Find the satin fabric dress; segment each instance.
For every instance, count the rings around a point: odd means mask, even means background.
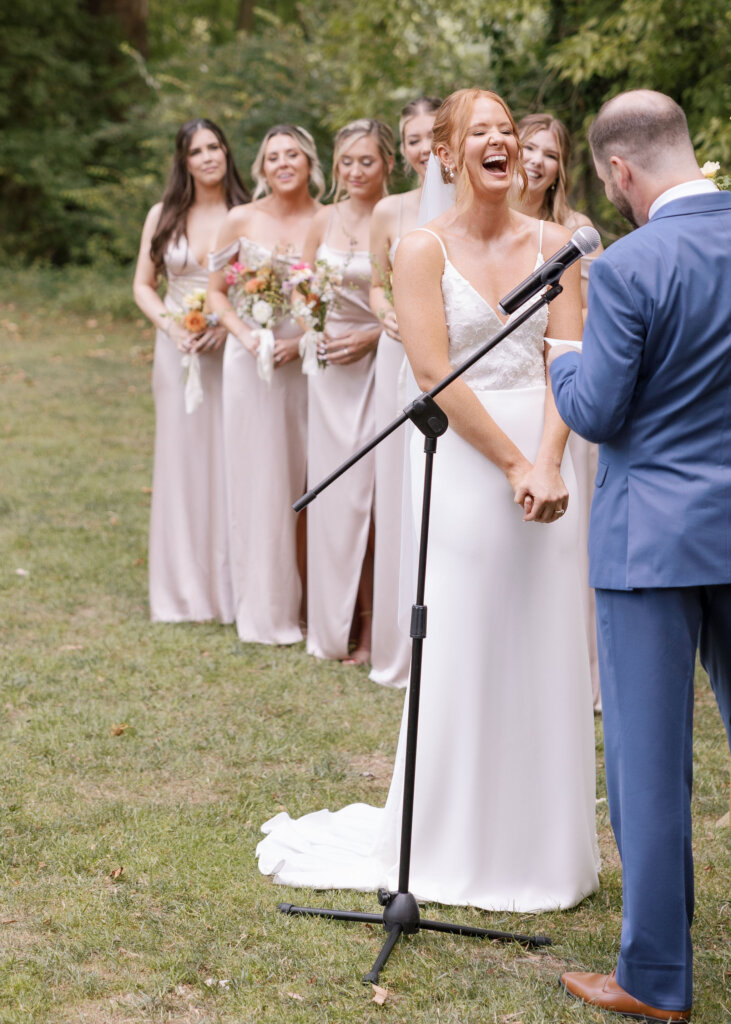
[[[450,429],[439,441],[434,467],[426,596],[430,629],[424,644],[409,888],[418,899],[504,911],[540,911],[571,907],[597,888],[599,859],[595,830],[594,734],[588,658],[582,618],[578,503],[551,526],[524,522],[504,473]],[[337,812],[320,811],[293,821],[283,812],[262,826],[267,837],[258,844],[259,869],[283,884],[325,888],[397,888],[406,732],[406,707],[398,745],[394,774],[385,809],[356,804]],[[546,391],[543,343],[547,312],[543,309],[463,375],[481,404],[529,458],[534,458],[542,435]],[[452,364],[460,363],[502,326],[497,315],[445,255],[442,285]],[[419,530],[423,481],[423,438],[415,430],[410,447],[413,529]],[[561,472],[570,492],[576,487],[570,454],[566,453]]]
[[[301,614],[302,588],[297,559],[296,516],[291,506],[306,488],[307,387],[299,357],[274,370],[270,384],[259,378],[256,358],[232,335],[228,334],[223,359],[223,411],[225,459],[228,488],[228,521],[236,628],[241,641],[269,644],[290,644],[302,641]],[[245,237],[209,257],[211,269],[222,269],[235,255],[242,263],[272,260],[272,251]],[[303,333],[293,318],[279,319],[272,329],[276,338],[288,338]],[[301,259],[297,254],[275,257],[286,265]]]
[[[370,453],[312,501],[307,513],[308,585],[308,612],[307,651],[320,658],[341,659],[348,656],[351,627],[372,516],[374,487],[374,455]],[[308,487],[317,483],[368,441],[375,433],[374,396],[375,353],[371,352],[358,361],[343,365],[327,365],[309,379],[308,444]],[[369,252],[336,250],[327,244],[327,235],[316,256],[341,271],[343,279],[336,301],[328,314],[326,330],[334,339],[354,331],[380,327],[369,306],[371,268]]]
[[[378,684],[400,688],[408,685],[412,642],[399,620],[399,576],[401,557],[401,528],[403,509],[404,461],[406,430],[401,428],[379,444],[375,451],[375,529],[373,622],[370,679]],[[376,354],[375,379],[375,408],[376,430],[381,430],[401,413],[405,404],[404,385],[405,355],[402,343],[394,340],[384,330],[380,337]],[[392,267],[399,238],[391,246],[389,258]],[[399,229],[402,216],[399,211]]]
[[[226,624],[234,620],[226,508],[226,485],[223,455],[222,381],[223,350],[199,355],[203,400],[191,414],[185,412],[185,375],[181,353],[166,332],[157,330],[152,377],[156,422],[149,545],[149,601],[152,621],[169,622],[217,620]],[[184,297],[208,285],[208,274],[190,251],[185,235],[177,241],[170,244],[164,257],[167,278],[166,307],[172,315],[185,311]]]

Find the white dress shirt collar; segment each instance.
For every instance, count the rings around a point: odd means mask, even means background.
[[[716,185],[710,180],[705,177],[684,182],[672,187],[659,195],[652,204],[648,213],[648,220],[652,218],[663,205],[674,200],[707,193],[718,190]]]

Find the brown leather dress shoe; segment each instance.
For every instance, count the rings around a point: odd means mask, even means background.
[[[616,983],[614,971],[609,975],[578,972],[569,972],[561,976],[560,983],[569,994],[589,1004],[645,1022],[685,1022],[690,1020],[690,1010],[674,1011],[658,1009],[643,1003],[632,996]]]

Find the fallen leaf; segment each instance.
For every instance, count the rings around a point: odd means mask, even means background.
[[[388,998],[388,991],[385,989],[375,984],[372,984],[372,988],[374,993],[373,1000],[377,1005],[384,1005]]]
[[[296,993],[290,992],[289,992],[285,994],[290,998],[297,1001],[304,1001],[304,999],[302,995]]]
[[[99,322],[95,319],[89,319],[85,322],[87,327],[92,329],[97,327]]]
[[[13,918],[10,918],[6,919],[0,920],[0,925],[8,925],[13,923],[17,923],[18,919]]]
[[[119,724],[113,724],[110,729],[111,735],[116,736],[122,735],[126,731],[128,727],[128,723],[121,723]]]
[[[29,575],[29,571],[23,568],[18,568],[15,570],[15,574],[22,577],[26,577]]]
[[[108,878],[114,881],[116,881],[120,879],[124,871],[123,866],[118,866],[109,873]]]
[[[64,651],[83,650],[83,644],[64,644],[58,648],[58,651]]]

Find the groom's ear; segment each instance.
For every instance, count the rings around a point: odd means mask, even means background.
[[[630,164],[623,158],[619,156],[611,156],[609,162],[609,169],[615,185],[619,187],[622,191],[626,191],[633,179],[632,169]]]

